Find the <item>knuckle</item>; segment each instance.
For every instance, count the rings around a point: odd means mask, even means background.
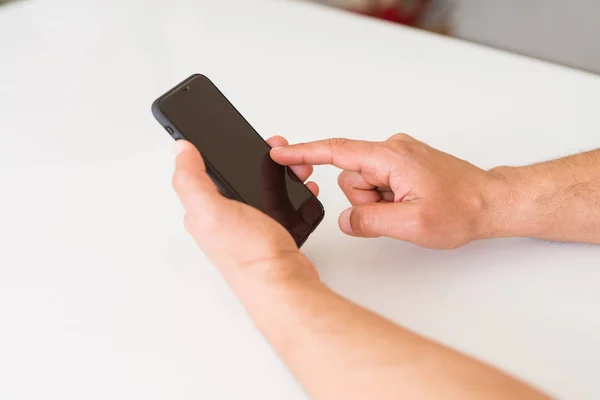
[[[329,163],[335,164],[338,157],[345,152],[352,151],[350,146],[352,142],[348,139],[342,138],[332,138],[327,140],[329,148],[330,158]]]
[[[397,141],[392,141],[388,143],[388,148],[397,154],[400,154],[405,157],[413,157],[419,154],[419,150],[418,146],[415,142]]]
[[[389,138],[389,140],[406,141],[414,141],[414,138],[411,136],[405,133],[396,133]]]
[[[403,154],[408,155],[414,154],[417,150],[417,146],[419,142],[410,136],[401,132],[390,137],[385,143],[388,147],[395,151]]]
[[[398,152],[403,152],[407,150],[409,146],[408,142],[402,140],[398,140],[393,137],[392,137],[385,142],[386,147]]]
[[[328,140],[329,150],[333,158],[337,154],[339,154],[345,151],[352,150],[352,141],[348,139],[344,138],[332,138]]]
[[[333,138],[329,139],[329,146],[332,148],[338,148],[347,146],[347,145],[349,142],[349,140],[344,138],[339,137],[337,138]]]

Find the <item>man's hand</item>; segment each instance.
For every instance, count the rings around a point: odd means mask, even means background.
[[[271,151],[272,158],[282,165],[303,165],[332,164],[344,170],[339,177],[339,184],[353,206],[340,215],[339,222],[341,230],[350,235],[366,237],[388,236],[426,247],[444,249],[455,248],[477,239],[499,237],[533,237],[551,240],[593,243],[600,243],[600,150],[593,151],[551,161],[522,167],[500,167],[485,171],[467,162],[437,150],[404,134],[398,134],[383,142],[371,142],[342,139],[331,139],[276,148]]]
[[[383,142],[372,142],[343,139],[332,139],[275,148],[271,151],[272,159],[283,165],[307,165],[330,164],[343,169],[337,182],[353,206],[342,213],[339,218],[339,225],[342,231],[350,235],[364,237],[386,236],[414,243],[426,247],[443,249],[456,248],[474,240],[492,236],[499,202],[495,197],[506,196],[506,186],[501,176],[483,170],[467,162],[437,150],[405,134],[397,134]]]
[[[231,269],[249,269],[254,268],[266,271],[270,275],[285,277],[289,275],[306,274],[316,277],[314,266],[300,253],[291,235],[277,222],[258,210],[245,204],[223,197],[206,173],[204,162],[198,150],[189,142],[181,140],[175,143],[176,161],[176,168],[173,178],[173,184],[185,209],[185,226],[198,245],[227,278]],[[304,166],[293,169],[302,180],[306,180],[312,172],[312,167]],[[286,139],[275,137],[269,140],[272,146],[287,145]],[[316,195],[319,187],[310,181],[307,185]]]

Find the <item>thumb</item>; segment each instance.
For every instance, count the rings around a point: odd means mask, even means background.
[[[186,211],[192,213],[202,210],[207,211],[210,209],[217,210],[219,205],[224,199],[220,194],[216,186],[209,177],[206,172],[204,160],[198,150],[190,142],[183,140],[177,140],[174,147],[176,159],[176,166],[173,178],[173,186],[179,197]]]
[[[361,237],[367,237],[371,238],[384,236],[406,241],[413,242],[417,237],[419,225],[416,216],[416,209],[413,205],[401,203],[369,203],[371,204],[357,205],[345,210],[340,214],[338,222],[340,229],[345,233],[352,236]]]

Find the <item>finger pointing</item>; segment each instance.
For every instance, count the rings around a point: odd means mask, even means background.
[[[276,162],[286,165],[301,165],[305,164],[314,165],[330,164],[342,169],[359,172],[365,168],[372,170],[380,166],[387,161],[381,155],[380,149],[377,143],[373,142],[344,139],[329,139],[318,141],[298,144],[271,149],[271,156]]]
[[[312,175],[313,171],[313,165],[293,165],[289,167],[298,177],[303,183]],[[267,138],[267,143],[273,148],[275,148],[289,145],[288,140],[281,136],[274,136],[268,139]]]

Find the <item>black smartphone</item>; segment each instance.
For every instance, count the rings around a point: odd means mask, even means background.
[[[300,247],[324,218],[324,209],[321,203],[295,174],[287,167],[275,163],[270,156],[270,147],[265,141],[207,77],[199,74],[194,74],[157,99],[152,106],[153,115],[175,140],[184,139],[190,141],[201,153],[206,164],[208,174],[224,196],[253,206],[276,220],[290,232]]]

